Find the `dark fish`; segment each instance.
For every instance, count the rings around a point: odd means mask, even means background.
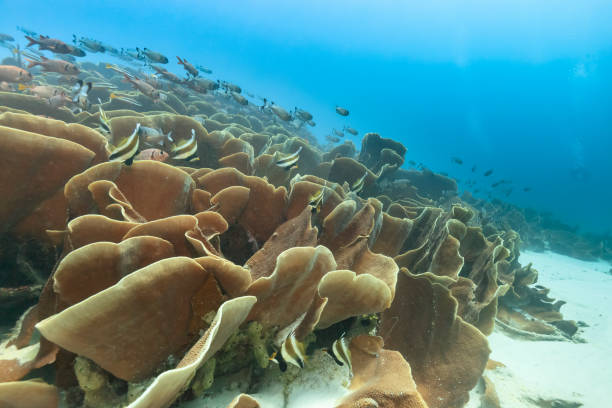
[[[76,48],[67,44],[60,40],[56,39],[49,38],[48,36],[39,36],[39,39],[36,39],[30,36],[26,35],[25,37],[29,42],[26,47],[29,47],[33,45],[38,45],[40,50],[48,50],[58,54],[69,54]]]
[[[341,337],[334,342],[331,349],[326,350],[332,357],[337,364],[341,366],[346,365],[349,369],[349,371],[352,371],[352,366],[351,353],[349,348],[348,343],[345,338],[344,332]]]
[[[489,169],[491,170],[487,170],[484,174],[485,178],[486,177],[490,176],[493,172],[493,169]]]
[[[313,120],[310,120],[306,122],[309,126],[313,127],[317,125],[316,124]]]
[[[347,109],[337,106],[336,105],[335,111],[342,116],[347,116],[349,115],[349,111]]]
[[[340,138],[334,136],[328,135],[326,135],[325,138],[328,141],[332,143],[338,143],[340,140]]]
[[[461,159],[457,157],[452,157],[451,160],[452,162],[457,164],[462,165],[463,163],[462,159]]]
[[[333,129],[333,133],[337,136],[340,137],[344,137],[344,133],[343,132],[336,129]]]
[[[523,188],[523,191],[526,192],[530,192],[531,190],[531,188],[530,187],[527,187]]]
[[[286,110],[279,106],[272,103],[269,107],[275,115],[284,121],[290,121],[292,118],[291,114],[289,114]]]
[[[37,33],[22,26],[17,26],[16,29],[29,36],[34,37],[38,36],[38,34]]]
[[[353,128],[348,126],[344,126],[343,130],[344,130],[353,135],[355,135],[354,136],[358,134],[358,131]]]
[[[502,184],[503,184],[503,180],[502,180],[495,182],[491,184],[491,187],[495,188]]]
[[[7,34],[0,33],[0,41],[6,41],[13,42],[14,40],[15,39],[11,36]]]
[[[165,64],[169,61],[167,57],[160,53],[155,51],[153,51],[147,48],[143,48],[142,50],[137,47],[136,50],[140,55],[145,57],[149,60],[158,63]]]
[[[417,163],[415,161],[411,160],[409,160],[408,163],[413,166],[416,166]]]
[[[477,168],[476,165],[474,165],[471,170],[473,172],[475,172]]]
[[[207,74],[212,74],[213,72],[212,70],[208,68],[201,65],[196,66],[197,69]]]
[[[311,121],[313,119],[313,115],[310,113],[302,109],[295,107],[294,112],[296,117],[305,122]]]
[[[96,53],[101,52],[105,52],[105,48],[104,47],[100,42],[82,37],[81,38],[77,40],[77,39],[76,35],[73,35],[73,42],[75,45],[79,45],[91,52]]]
[[[281,371],[285,371],[287,367],[287,362],[299,368],[303,368],[306,360],[306,354],[304,344],[298,341],[293,333],[282,343],[280,356],[276,351],[270,358],[270,361],[278,363]]]

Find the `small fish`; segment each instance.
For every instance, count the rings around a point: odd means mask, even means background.
[[[79,45],[81,46],[92,53],[105,52],[105,49],[103,45],[99,42],[95,40],[89,39],[82,37],[77,41],[76,35],[73,35],[73,42],[75,45]]]
[[[342,116],[347,116],[349,115],[349,111],[346,109],[338,106],[337,105],[335,109],[338,114]]]
[[[14,42],[16,40],[13,37],[7,34],[0,33],[0,41],[2,42],[6,41],[10,42]]]
[[[311,121],[313,119],[313,115],[310,113],[302,109],[295,107],[294,112],[296,117],[305,122]]]
[[[354,182],[351,186],[351,191],[357,194],[362,190],[364,186],[364,182],[366,178],[368,173],[366,169],[363,176]]]
[[[110,126],[110,122],[105,112],[102,108],[100,103],[99,107],[98,105],[99,111],[99,116],[100,126],[101,128],[105,133],[112,134],[111,128]]]
[[[161,67],[155,65],[151,65],[152,68],[160,75],[166,79],[172,82],[180,83],[181,79],[176,75],[172,73]]]
[[[130,74],[127,70],[112,64],[107,63],[105,66],[108,69],[110,69],[122,75],[130,75]]]
[[[463,164],[463,160],[457,157],[452,157],[451,160],[451,162],[461,165]]]
[[[343,333],[340,338],[334,341],[331,349],[325,349],[331,356],[338,365],[342,366],[346,365],[352,373],[352,364],[351,353],[349,348],[348,343],[345,338],[345,333]]]
[[[161,53],[150,50],[148,48],[144,48],[142,49],[136,48],[137,53],[138,52],[141,57],[143,56],[150,60],[154,62],[163,64],[167,64],[169,59],[162,54]]]
[[[327,136],[326,134],[325,139],[331,143],[338,143],[340,140],[340,138],[334,136],[328,135]]]
[[[116,148],[112,149],[109,159],[111,161],[119,161],[124,162],[127,166],[131,165],[135,157],[138,153],[139,149],[139,135],[140,123],[138,123],[132,134],[121,142]]]
[[[79,68],[75,65],[67,61],[61,60],[52,60],[47,58],[41,55],[39,60],[25,59],[29,62],[28,69],[37,66],[41,66],[45,72],[53,72],[65,75],[78,75],[80,72]]]
[[[34,37],[38,36],[38,34],[37,33],[22,26],[17,26],[16,29],[29,36]]]
[[[409,164],[412,166],[416,166],[417,163],[413,160],[409,160]]]
[[[287,368],[287,362],[299,368],[304,368],[304,365],[307,358],[306,356],[304,344],[298,341],[295,337],[294,332],[282,343],[280,355],[276,352],[271,355],[270,360],[278,364],[281,371],[285,371]]]
[[[242,90],[240,86],[236,85],[226,81],[222,81],[221,84],[221,85],[226,91],[227,92],[231,92],[242,93]]]
[[[316,123],[312,120],[308,120],[310,121],[306,121],[307,124],[312,127],[316,126]]]
[[[195,131],[196,130],[192,129],[190,138],[178,144],[171,149],[172,159],[178,160],[195,161],[199,160],[197,153],[197,141]]]
[[[47,101],[51,106],[57,108],[62,107],[71,102],[71,98],[67,96],[65,92],[63,91],[61,92],[56,94],[48,98]]]
[[[43,99],[47,99],[60,93],[64,90],[58,87],[46,85],[25,85],[20,83],[18,86],[18,90],[27,92],[29,94],[34,95],[38,97]]]
[[[337,136],[342,138],[343,136],[344,138],[344,134],[343,132],[338,130],[334,128],[333,131],[333,133]]]
[[[196,68],[201,71],[207,74],[212,74],[213,72],[212,70],[208,68],[201,65],[197,65]]]
[[[312,208],[312,213],[314,214],[319,213],[322,207],[324,198],[324,189],[320,189],[309,197],[308,200],[309,204]]]
[[[231,95],[235,101],[241,105],[245,106],[248,105],[248,100],[242,95],[235,92],[231,92]]]
[[[531,188],[530,187],[527,187],[523,188],[523,191],[526,192],[530,192],[531,190]]]
[[[26,35],[25,37],[29,42],[26,47],[29,47],[33,45],[38,45],[40,50],[48,50],[58,54],[74,54],[76,47],[71,46],[60,40],[56,39],[49,38],[48,36],[44,36],[40,35],[38,40],[30,36]]]
[[[487,170],[484,174],[485,177],[487,177],[491,175],[492,173],[493,175],[493,169],[489,169],[491,170]]]
[[[471,169],[471,170],[474,174],[475,171],[476,173],[477,167],[475,164]]]
[[[197,77],[199,73],[197,69],[190,63],[185,59],[181,59],[178,55],[177,57],[179,65],[183,65],[184,69],[188,72],[188,75],[190,75],[195,78],[196,77]]]
[[[160,149],[156,148],[149,148],[151,149],[146,149],[140,152],[135,158],[137,160],[151,160],[155,161],[164,162],[168,159],[169,155],[168,153]]]
[[[1,82],[0,83],[0,91],[7,92],[11,92],[15,91],[15,89],[13,85],[7,82],[3,81]],[[19,84],[19,86],[24,86],[21,84]]]
[[[289,113],[283,108],[279,106],[274,104],[274,102],[273,102],[269,105],[269,109],[279,118],[284,121],[288,121],[292,120],[292,117],[290,113]]]
[[[32,74],[24,69],[20,68],[16,66],[8,65],[0,65],[0,82],[19,83],[30,82],[32,79]]]
[[[122,81],[132,84],[133,87],[152,99],[156,102],[161,99],[159,90],[155,89],[153,86],[137,77],[124,72],[124,80]]]
[[[276,161],[276,165],[287,170],[291,168],[299,159],[299,155],[302,149],[301,145],[296,152],[285,157],[281,158]]]
[[[353,128],[348,126],[344,126],[343,130],[344,130],[351,134],[352,135],[356,136],[358,133],[358,131]]]
[[[168,134],[164,134],[161,129],[157,129],[141,126],[140,129],[140,136],[143,136],[145,139],[145,143],[164,146],[166,142],[174,142],[171,136],[172,132],[173,131],[169,131]]]
[[[78,105],[81,109],[86,110],[89,108],[90,104],[88,99],[88,95],[92,88],[92,83],[88,81],[85,85],[82,80],[79,79],[73,88],[73,95],[72,102]]]
[[[110,100],[116,99],[133,105],[141,107],[143,105],[139,103],[139,102],[132,98],[128,97],[127,96],[115,93],[111,93],[110,96]]]

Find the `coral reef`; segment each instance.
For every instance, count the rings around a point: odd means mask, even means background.
[[[5,198],[0,204],[2,277],[0,281],[0,310],[11,311],[10,324],[21,315],[11,335],[0,346],[0,401],[8,406],[58,406],[60,388],[68,406],[164,407],[210,396],[218,383],[237,378],[247,386],[230,388],[230,407],[258,407],[257,394],[264,386],[258,374],[290,383],[301,376],[299,367],[287,363],[289,343],[306,367],[311,360],[343,363],[333,351],[346,346],[344,375],[353,374],[338,407],[462,407],[482,376],[490,351],[486,340],[497,322],[521,331],[573,339],[579,325],[562,319],[560,302],[554,302],[537,282],[535,269],[518,264],[519,234],[504,226],[492,226],[471,203],[446,200],[458,189],[454,180],[428,171],[402,170],[406,147],[372,132],[364,136],[359,156],[351,142],[324,152],[310,135],[250,106],[239,106],[220,95],[201,95],[196,98],[170,97],[159,104],[134,94],[141,107],[115,99],[101,105],[110,121],[105,135],[95,130],[100,118],[97,104],[77,115],[64,108],[53,108],[34,96],[0,92],[0,147],[13,153],[2,160],[0,188]],[[196,162],[174,158],[167,161],[137,160],[129,164],[109,160],[111,146],[131,134],[138,124],[172,134],[176,142],[197,141]],[[85,68],[120,86],[119,76],[89,65]],[[54,385],[29,380],[45,370],[53,373]],[[286,169],[277,163],[297,152],[297,165]]]

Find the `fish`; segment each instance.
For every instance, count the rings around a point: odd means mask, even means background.
[[[316,126],[316,123],[312,120],[308,120],[310,121],[306,121],[307,124],[312,127]]]
[[[327,136],[326,134],[325,139],[331,143],[338,143],[340,140],[340,138],[334,136],[328,135]]]
[[[242,90],[240,86],[236,85],[226,81],[222,81],[221,84],[221,85],[226,91],[227,92],[231,92],[242,93]]]
[[[284,372],[287,368],[287,362],[299,368],[304,368],[305,362],[307,358],[305,350],[304,344],[296,339],[293,332],[281,345],[280,355],[276,350],[269,359],[279,365],[280,370]]]
[[[152,99],[156,102],[160,100],[160,92],[151,85],[135,76],[133,76],[125,72],[124,73],[124,82],[130,83],[133,87]]]
[[[314,214],[319,213],[322,207],[324,199],[324,189],[321,189],[309,196],[308,200],[309,204],[312,208],[312,213]]]
[[[41,66],[45,72],[53,72],[65,75],[78,75],[80,72],[79,68],[75,65],[67,61],[61,60],[55,60],[49,59],[41,55],[39,60],[25,59],[29,62],[28,69],[32,68],[36,66]]]
[[[523,190],[525,192],[530,192],[531,190],[531,188],[529,187],[524,187]]]
[[[110,98],[111,100],[116,99],[133,105],[138,106],[143,106],[139,102],[134,99],[121,94],[114,93],[110,93]]]
[[[177,57],[179,65],[183,65],[184,69],[188,72],[188,75],[190,75],[195,78],[196,77],[197,77],[199,73],[197,69],[190,63],[185,59],[181,59],[178,55]]]
[[[3,81],[1,82],[0,83],[0,91],[7,92],[11,92],[15,91],[15,89],[13,85],[7,82]],[[21,84],[20,84],[18,85],[23,85]]]
[[[72,102],[78,105],[81,109],[86,110],[89,108],[90,104],[88,97],[89,93],[92,88],[92,83],[88,81],[85,85],[82,80],[79,79],[73,88],[73,93]]]
[[[77,39],[76,35],[73,35],[73,42],[75,45],[79,45],[91,52],[96,53],[101,52],[105,52],[105,49],[103,45],[99,42],[95,40],[89,39],[82,37],[81,38],[77,40]]]
[[[172,82],[179,83],[181,82],[181,79],[176,75],[175,74],[168,71],[164,68],[155,65],[151,65],[152,68],[160,75],[164,78]]]
[[[29,94],[34,95],[38,97],[43,99],[47,99],[60,93],[64,90],[58,87],[47,85],[30,85],[18,84],[18,91],[25,91]]]
[[[7,41],[9,42],[13,42],[16,40],[13,37],[7,34],[0,33],[0,41],[3,42]]]
[[[137,123],[136,127],[131,135],[123,140],[118,146],[112,149],[111,153],[109,157],[109,161],[119,161],[124,162],[127,166],[131,165],[135,157],[138,153],[139,149],[139,135],[140,123]]]
[[[357,194],[362,190],[364,186],[364,182],[366,178],[368,173],[366,169],[363,176],[354,182],[351,186],[351,191]]]
[[[333,130],[332,128],[333,133],[337,136],[340,137],[344,137],[344,133],[343,132],[338,130],[334,128]]]
[[[68,97],[64,91],[61,91],[61,92],[54,95],[48,98],[47,102],[53,107],[58,108],[64,106],[72,101],[70,97]]]
[[[99,116],[100,126],[103,131],[109,134],[112,134],[111,125],[110,127],[110,122],[105,112],[100,105],[102,104],[100,103],[99,107],[98,105],[99,111]]]
[[[231,92],[231,95],[235,101],[241,105],[245,106],[248,105],[248,100],[242,95],[235,92]]]
[[[136,48],[137,53],[138,52],[140,56],[144,56],[145,57],[151,61],[158,63],[164,64],[168,64],[169,59],[162,54],[158,52],[147,49],[149,48],[144,48],[142,49]]]
[[[489,169],[491,170],[487,170],[483,175],[486,177],[490,176],[493,173],[493,169]]]
[[[194,78],[187,81],[183,81],[183,84],[187,86],[191,89],[199,93],[206,93],[209,91],[213,91],[219,88],[219,83],[205,78]]]
[[[137,160],[151,160],[155,161],[164,162],[168,159],[169,155],[168,153],[158,148],[149,148],[151,149],[146,149],[137,154],[135,158]]]
[[[286,110],[281,107],[277,105],[276,105],[272,102],[269,106],[273,113],[282,120],[285,121],[289,121],[293,118],[292,117]]]
[[[347,109],[337,106],[336,106],[335,110],[337,111],[335,112],[342,116],[347,116],[349,115],[349,111]]]
[[[297,151],[285,157],[276,160],[276,165],[287,170],[291,168],[299,159],[299,155],[302,149],[302,146],[300,146]]]
[[[164,146],[166,142],[174,142],[173,138],[171,137],[172,131],[170,131],[165,135],[161,129],[157,129],[141,126],[140,129],[140,136],[143,136],[145,143]]]
[[[201,65],[197,65],[196,67],[198,70],[203,72],[207,74],[212,74],[213,72],[212,70],[208,68]]]
[[[451,162],[461,165],[463,164],[463,163],[462,159],[461,159],[457,157],[452,157],[451,160]]]
[[[34,37],[38,36],[38,34],[37,33],[22,26],[17,26],[16,29],[29,36]]]
[[[476,172],[477,168],[477,166],[475,165],[471,168],[471,172]]]
[[[296,117],[305,122],[311,121],[313,119],[313,115],[310,113],[302,109],[295,107],[294,112]]]
[[[121,51],[121,55],[124,57],[128,57],[135,60],[145,60],[145,56],[141,54],[138,50],[138,48],[134,49],[123,49],[122,47]]]
[[[197,141],[195,131],[194,129],[191,129],[191,135],[189,139],[181,142],[176,145],[171,149],[172,159],[178,160],[195,161],[199,160],[197,153]]]
[[[352,373],[352,364],[351,353],[349,348],[348,343],[345,337],[345,333],[343,333],[340,338],[339,338],[333,342],[331,349],[326,349],[326,350],[338,365],[342,366],[346,365]]]
[[[413,160],[409,160],[408,163],[412,166],[416,166],[416,162]]]
[[[58,39],[54,39],[47,36],[40,35],[38,40],[31,36],[27,35],[25,37],[29,42],[26,47],[29,47],[33,45],[38,45],[40,50],[48,50],[58,54],[72,54],[76,47],[71,46],[62,41]]]
[[[358,133],[358,131],[353,128],[348,126],[344,126],[343,129],[344,130],[351,134],[351,135],[356,136]]]
[[[30,82],[33,78],[31,73],[26,70],[16,66],[8,65],[0,65],[0,82],[15,83],[25,83]]]

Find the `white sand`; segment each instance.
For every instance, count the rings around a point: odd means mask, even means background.
[[[587,341],[583,344],[568,342],[516,340],[497,330],[489,338],[492,351],[491,359],[501,362],[507,367],[485,372],[495,385],[503,408],[538,407],[530,399],[559,399],[582,403],[584,408],[601,408],[612,407],[610,393],[612,389],[612,276],[607,273],[612,266],[604,262],[587,262],[553,253],[538,253],[527,251],[519,257],[522,265],[532,262],[539,275],[538,283],[551,289],[550,297],[568,301],[561,309],[565,319],[583,321],[588,324],[580,336]],[[480,407],[473,397],[468,407]]]

